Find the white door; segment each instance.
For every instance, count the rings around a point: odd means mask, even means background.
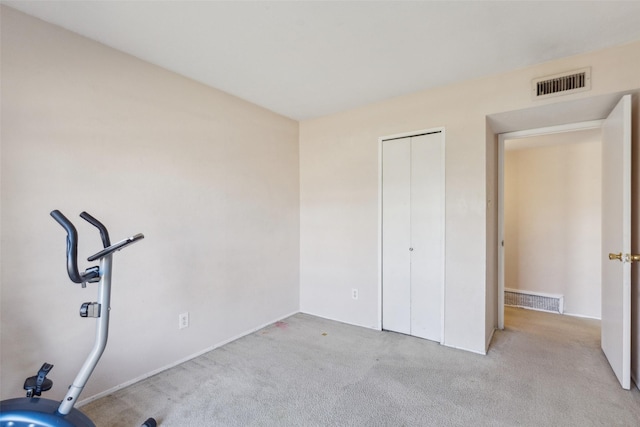
[[[383,224],[382,229],[382,297],[383,329],[407,334],[411,333],[410,317],[411,313],[410,305],[411,299],[411,266],[409,252],[411,241],[410,201],[411,197],[411,138],[404,138],[383,142],[382,169]]]
[[[382,251],[382,301],[383,329],[404,333],[440,342],[442,326],[442,297],[444,278],[444,202],[443,137],[441,131],[412,137],[383,141],[382,182]]]
[[[631,247],[631,96],[626,94],[618,103],[603,124],[603,175],[602,202],[603,206],[602,219],[602,297],[601,346],[622,387],[626,389],[630,389],[631,292],[630,294],[631,278],[630,251]]]
[[[412,151],[411,156],[411,252],[411,335],[440,342],[441,338],[441,319],[442,291],[444,279],[444,183],[442,133],[434,133],[411,138]]]

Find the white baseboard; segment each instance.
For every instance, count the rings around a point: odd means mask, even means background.
[[[553,314],[563,315],[573,317],[589,319],[597,320],[601,320],[601,318],[597,317],[579,314],[566,312],[560,313],[552,312],[524,306],[520,306],[510,305],[505,304],[505,307],[511,307],[530,310],[543,312]]]
[[[633,370],[631,373],[631,378],[633,382],[640,391],[640,384],[637,380],[636,375],[635,376]]]
[[[320,318],[327,320],[333,321],[344,324],[354,326],[381,331],[382,329],[377,326],[371,326],[363,325],[355,323],[347,322],[343,320],[336,319],[329,317],[313,313],[301,311],[300,313]]]
[[[601,320],[601,318],[592,316],[578,314],[572,313],[568,313],[566,312],[563,314],[568,316],[582,318],[597,320]]]
[[[456,346],[448,344],[444,343],[446,344],[441,344],[447,347],[452,348],[459,350],[466,351],[472,353],[478,354],[483,356],[487,354],[486,350],[484,351],[480,351],[463,347]]]
[[[492,330],[490,335],[487,340],[485,344],[485,354],[484,352],[485,356],[487,353],[497,328],[494,327]]]
[[[116,386],[97,394],[77,402],[76,407],[80,407],[129,386],[184,363],[227,344],[248,335],[253,333],[270,325],[299,313],[297,310],[284,316],[280,317],[232,337],[226,340],[204,349],[172,363],[144,374],[131,380]]]

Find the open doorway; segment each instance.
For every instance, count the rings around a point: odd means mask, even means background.
[[[600,128],[590,126],[584,129],[538,134],[525,137],[504,139],[504,218],[504,274],[505,304],[581,317],[600,319],[601,305],[601,225],[602,145]]]
[[[487,314],[492,312],[491,301],[497,302],[496,318],[487,316],[488,325],[493,320],[500,330],[504,328],[504,255],[503,238],[504,210],[502,206],[504,178],[503,168],[505,139],[522,138],[545,133],[555,133],[586,128],[591,123],[602,127],[602,243],[600,260],[602,269],[601,294],[601,347],[622,387],[629,390],[632,367],[637,381],[638,351],[632,346],[633,336],[637,336],[637,320],[638,303],[632,299],[631,284],[631,263],[636,257],[631,251],[631,240],[637,237],[637,231],[632,233],[632,170],[635,170],[631,158],[632,103],[638,104],[637,94],[611,94],[597,97],[496,114],[487,117],[492,131],[488,133],[487,143],[490,148],[492,136],[497,139],[497,182],[492,193],[498,201],[497,208],[488,217],[498,219],[493,224],[489,218],[487,224],[488,230],[496,230],[497,241],[488,239],[488,243],[494,243],[495,252],[487,251],[488,283],[495,277],[496,288],[487,287]],[[563,125],[593,118],[605,118],[591,122]],[[491,169],[491,155],[486,162]],[[491,198],[487,206],[491,209]],[[516,129],[536,129],[520,131]]]
[[[601,169],[592,174],[586,173],[589,177],[586,183],[575,182],[585,177],[584,160],[588,157],[587,166],[593,166],[599,159],[595,150],[601,151],[601,133],[602,119],[548,127],[503,133],[498,136],[498,227],[500,231],[498,258],[498,328],[504,329],[505,289],[528,291],[527,298],[548,301],[548,297],[555,298],[563,297],[566,283],[559,285],[558,281],[565,280],[572,269],[568,264],[576,250],[570,237],[576,233],[571,231],[572,210],[581,210],[574,202],[576,192],[582,194],[580,204],[590,203],[600,207],[602,203],[598,199],[585,202],[584,191],[600,194],[600,187],[592,187],[602,181]],[[559,310],[564,313],[564,298],[561,299]],[[568,287],[575,296],[576,286]],[[574,276],[570,281],[574,283],[580,280]],[[598,233],[601,227],[597,225],[594,231]],[[581,314],[590,318],[600,316]],[[593,216],[588,224],[595,224]],[[593,209],[588,209],[593,215],[597,215]],[[600,242],[597,234],[594,243]],[[507,156],[511,161],[507,165]],[[506,195],[511,194],[507,202]],[[593,300],[588,305],[593,306]]]

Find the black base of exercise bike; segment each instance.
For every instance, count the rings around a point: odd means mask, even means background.
[[[71,280],[85,288],[88,283],[98,283],[98,301],[83,303],[80,310],[80,317],[92,317],[97,319],[96,336],[94,346],[62,401],[56,401],[38,397],[44,392],[52,388],[53,382],[46,377],[54,366],[44,362],[37,375],[25,379],[24,388],[27,392],[26,397],[9,399],[0,402],[0,427],[95,427],[94,423],[78,409],[74,408],[79,396],[98,362],[106,346],[108,333],[112,268],[112,260],[113,254],[127,246],[144,238],[143,234],[137,234],[112,245],[106,227],[96,219],[84,211],[80,216],[98,229],[100,233],[104,249],[87,258],[90,263],[99,259],[99,266],[90,267],[83,274],[78,271],[77,254],[78,235],[74,226],[59,210],[53,210],[50,215],[67,231],[67,271]],[[156,427],[156,419],[148,418],[140,427]]]

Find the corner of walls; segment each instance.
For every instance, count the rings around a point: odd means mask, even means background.
[[[498,232],[498,136],[492,129],[489,117],[486,117],[486,190],[487,202],[486,225],[486,278],[485,311],[485,350],[488,350],[492,338],[495,330],[498,326]]]

